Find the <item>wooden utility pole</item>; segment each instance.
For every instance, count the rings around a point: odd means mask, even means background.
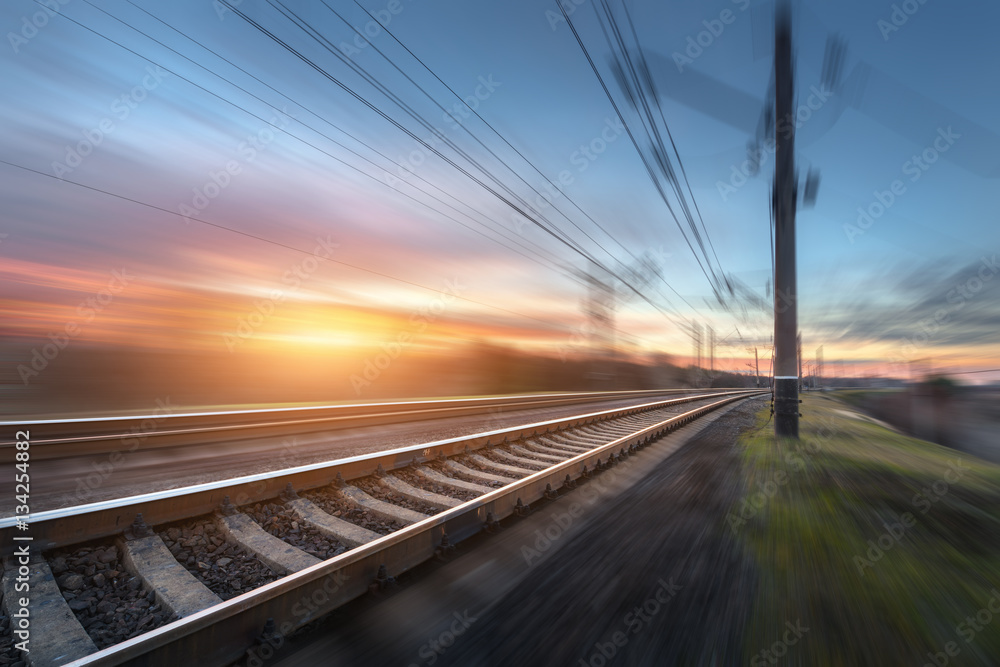
[[[793,68],[792,57],[791,14],[787,2],[782,2],[775,9],[775,127],[776,155],[775,178],[772,197],[775,225],[775,292],[774,297],[775,319],[774,325],[775,351],[774,393],[775,433],[778,437],[799,438],[799,407],[796,333],[797,335],[797,298],[795,221],[797,197],[797,183],[794,159],[795,127]]]

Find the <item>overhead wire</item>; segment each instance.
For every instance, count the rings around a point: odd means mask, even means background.
[[[531,205],[520,195],[504,184],[498,178],[403,100],[355,62],[343,54],[323,35],[282,3],[271,0],[267,0],[268,4],[312,38],[322,47],[341,61],[350,69],[403,110],[409,116],[481,173],[525,209],[532,209]],[[307,59],[314,67],[336,82],[345,90],[408,134],[415,140],[470,178],[475,180],[484,187],[488,187],[479,179],[398,122],[341,82],[330,76],[326,71]],[[554,235],[565,243],[583,253],[587,252],[578,243],[549,221]],[[253,25],[283,46],[287,44],[272,32],[265,29],[254,21]],[[303,57],[295,50],[296,55]],[[246,14],[240,14],[246,19]]]
[[[374,78],[365,70],[350,59],[339,52],[328,39],[320,35],[318,31],[305,24],[302,19],[289,10],[284,15],[289,18],[288,14],[292,14],[294,18],[294,22],[302,29],[312,34],[314,38],[323,43],[332,52],[356,72],[363,72],[367,80],[372,82]],[[443,112],[448,113],[438,100],[404,71],[375,45],[370,42],[367,43],[395,69],[399,72],[439,108]],[[501,158],[480,139],[466,127],[464,125],[460,125],[464,131],[474,139],[491,155],[495,158],[537,194],[541,197],[541,193],[532,185],[525,180],[517,171]],[[631,284],[625,279],[615,272],[603,266],[591,256],[585,254],[584,256],[620,281],[627,287],[655,307],[659,309],[657,305],[651,301],[648,297],[642,294],[640,289]],[[573,225],[577,229],[582,232],[585,236],[599,247],[614,261],[621,263],[611,252],[584,230],[558,207],[553,203],[549,204]],[[331,7],[324,0],[323,4],[343,23],[353,30],[355,33],[363,38],[363,35],[342,16]],[[448,86],[425,64],[417,58],[418,62],[439,81],[454,95],[461,101],[461,97]],[[546,177],[515,148],[514,150],[540,174],[544,178]],[[272,7],[276,1],[284,10],[288,9],[278,0],[267,0]],[[503,136],[490,126],[497,135],[510,146],[513,147]],[[638,261],[634,254],[623,246],[622,247],[634,258]],[[370,16],[372,15],[363,6],[357,5]],[[477,162],[480,171],[486,172],[486,170]],[[393,35],[393,39],[398,43],[402,44]],[[590,218],[596,225],[601,226],[597,222]],[[554,223],[549,220],[549,224],[555,227]],[[413,53],[406,49],[412,57]],[[493,178],[494,182],[500,182],[495,178]],[[476,115],[482,120],[481,116],[477,113]],[[431,126],[425,123],[426,128]],[[584,212],[588,219],[590,216]],[[661,292],[661,297],[665,298]],[[370,17],[375,20],[374,16]]]
[[[563,237],[560,232],[551,229],[528,213],[522,208],[487,184],[406,127],[383,111],[286,42],[258,22],[248,16],[228,0],[218,0],[223,4],[263,34],[284,48],[322,76],[326,78],[395,127],[406,134],[494,196],[560,242],[591,259],[584,249],[574,246],[574,242]],[[339,52],[334,48],[332,52],[339,57]]]
[[[578,244],[565,238],[512,201],[494,189],[463,167],[424,140],[338,79],[258,22],[248,16],[229,0],[218,0],[249,24],[271,39],[367,107],[429,150],[519,214],[568,247],[592,262],[603,270],[612,275],[662,314],[669,318],[662,308],[611,269],[606,267]],[[337,57],[344,61],[343,55],[328,43],[324,44],[322,36],[318,38],[311,33],[307,33]],[[502,184],[498,184],[501,189],[510,190]],[[347,58],[347,64],[353,68],[353,64]],[[409,106],[403,103],[404,110]]]
[[[63,179],[56,179],[84,188],[113,197],[158,210],[177,216],[184,217],[187,219],[194,220],[200,223],[238,234],[274,245],[298,252],[306,252],[292,246],[268,239],[264,237],[253,234],[202,219],[188,216],[157,206],[106,190],[74,181]],[[210,94],[224,102],[231,105],[273,127],[277,130],[285,132],[287,134],[324,154],[342,164],[371,178],[379,180],[366,172],[347,162],[335,156],[307,141],[277,126],[273,123],[236,104],[213,92],[174,71],[164,67],[163,69],[177,75],[180,78],[186,81],[192,85]],[[398,281],[423,289],[441,293],[441,291],[403,279],[394,276],[355,265],[346,262],[338,261],[334,262],[357,270],[367,272],[376,275]],[[94,34],[115,44],[121,48],[155,65],[160,66],[152,60],[129,48],[109,37],[77,21],[63,13],[63,17],[82,28]],[[498,310],[546,324],[551,325],[552,323],[521,313],[478,301],[463,297],[459,297],[463,300],[485,307]],[[306,127],[316,132],[325,138],[371,164],[377,168],[382,168],[367,158],[340,143],[310,126],[302,123]],[[426,203],[409,195],[386,183],[383,184],[399,192],[410,199],[415,201],[423,206],[427,206],[436,212],[464,226],[468,227],[467,225],[445,214]],[[152,38],[142,31],[135,28],[115,17],[108,14],[108,15],[140,33],[164,47],[192,62],[197,65],[199,64],[160,42]],[[262,102],[275,109],[278,109],[266,101],[218,74],[206,68],[202,67],[214,75],[218,76],[232,85]],[[0,160],[0,161],[10,166],[51,178],[57,178],[49,174],[42,172],[14,163]],[[411,183],[406,184],[416,189],[446,206],[448,206],[460,214],[468,216],[464,212],[460,212],[452,206]],[[646,296],[640,292],[623,280],[622,282],[626,284],[651,305],[662,313],[662,309],[653,302]],[[280,94],[287,99],[292,100],[269,85],[268,87],[272,90]],[[419,141],[421,141],[411,133],[406,131],[405,128],[400,128],[412,136]],[[351,137],[366,147],[371,148],[356,138]],[[88,4],[103,12],[100,8],[88,2]],[[441,188],[437,188],[424,179],[420,179],[439,190]],[[316,117],[327,122],[315,113],[310,111]],[[501,243],[501,245],[517,252],[517,251]],[[500,243],[497,240],[487,236],[491,240]],[[241,68],[238,68],[245,73],[250,74]],[[200,44],[198,44],[207,50],[212,51]],[[331,123],[332,126],[341,131],[341,130]],[[259,81],[261,80],[256,77],[252,77]],[[531,216],[525,216],[530,220]],[[508,201],[504,203],[511,205]],[[511,207],[517,210],[516,206]],[[379,153],[383,157],[387,157],[380,153]],[[349,137],[351,135],[345,132]],[[158,18],[151,14],[149,15]],[[137,8],[142,9],[136,5]],[[215,54],[218,57],[222,57]],[[502,201],[504,199],[500,197]],[[537,221],[532,220],[537,223]]]
[[[543,198],[542,193],[524,178],[505,160],[499,156],[474,133],[468,127],[460,123],[459,127],[479,144],[486,151],[539,197]],[[391,59],[382,52],[376,45],[369,42],[373,49],[428,99],[436,105],[438,109],[447,114],[448,112],[435,97],[428,92],[425,87],[418,83]],[[553,202],[549,202],[550,206],[563,216],[566,220],[609,256],[614,261],[618,261],[616,257],[567,215]],[[359,31],[338,12],[331,7],[325,0],[321,3],[342,22],[358,35],[363,37]],[[280,0],[266,0],[273,6],[275,2],[284,7]],[[461,99],[454,91],[449,88],[449,92]],[[364,69],[355,63],[358,69],[364,71]]]
[[[388,26],[380,23],[382,30],[402,48],[443,86],[502,141],[551,186],[559,191],[577,210],[635,260],[640,260],[633,252],[581,207],[572,196],[561,190],[528,158],[474,108],[466,103],[464,99],[448,84],[439,76],[418,56],[389,30]],[[352,1],[374,21],[379,22],[374,15],[357,0]],[[375,45],[371,44],[378,52],[389,60]],[[329,6],[324,0],[323,4]]]
[[[312,257],[315,253],[255,234],[193,216],[188,216],[176,211],[100,188],[57,176],[0,158],[0,163],[58,181],[66,183],[178,217],[279,247]],[[526,314],[511,310],[431,287],[389,274],[340,260],[330,258],[326,261],[405,284],[424,290],[448,296],[491,309],[497,310],[559,328],[559,325]]]
[[[650,178],[653,182],[689,248],[702,272],[711,286],[714,284],[698,255],[683,229],[661,185],[627,122],[590,54],[569,14],[562,3],[557,3],[567,24],[611,104],[626,130],[630,140],[638,153]]]
[[[367,14],[372,21],[378,22],[384,32],[398,44],[428,72],[447,89],[499,138],[520,157],[551,186],[556,187],[535,164],[508,140],[474,108],[468,105],[460,95],[440,77],[418,56],[398,38],[393,33],[387,26],[378,21],[374,15],[357,0],[353,0],[358,7]],[[588,213],[568,194],[559,190],[562,195],[566,196],[568,201],[600,230],[602,231],[637,262],[643,261]],[[658,267],[654,273],[668,288],[690,308],[695,309],[666,279]],[[389,60],[374,44],[368,42],[380,55]],[[656,291],[669,303],[669,299],[658,290]],[[347,22],[341,17],[341,21]],[[351,27],[357,32],[356,28]]]
[[[413,201],[426,207],[448,219],[536,263],[549,268],[543,260],[552,261],[551,257],[544,256],[536,250],[486,225],[418,186],[401,179],[405,183],[434,200],[543,259],[540,260],[529,256],[517,250],[416,198],[371,174],[366,172],[293,133],[270,122],[214,92],[208,90],[176,72],[102,35],[103,37],[151,63],[246,113],[325,155]],[[125,21],[96,6],[89,0],[83,1],[113,19],[231,85],[280,113],[286,113],[267,101],[218,73],[211,70]],[[398,163],[353,135],[320,116],[304,105],[292,99],[193,39],[184,35],[191,41],[224,60],[260,83],[385,159],[402,168]],[[298,119],[292,119],[376,168],[385,172],[383,167],[326,134]],[[168,27],[174,28],[129,0],[131,4]],[[414,176],[444,194],[449,194],[418,175]],[[576,278],[562,267],[567,276],[578,282]],[[87,28],[71,18],[65,17],[82,27]]]
[[[650,87],[653,92],[653,99],[665,128],[687,188],[699,219],[720,270],[722,266],[704,220],[690,184],[684,165],[665,116],[659,96],[656,91],[655,82],[650,75],[649,80]],[[650,70],[636,29],[627,5],[627,0],[623,0],[623,7],[625,11],[626,17],[638,49],[638,55],[643,71],[648,74]]]
[[[464,104],[464,102],[458,94],[439,77],[418,57],[386,28],[385,25],[381,27],[389,34],[392,39],[406,50],[408,54],[416,60],[433,76],[444,86],[457,98]],[[545,179],[545,175],[532,163],[528,159],[523,156],[523,154],[514,147],[500,133],[495,130],[495,128],[483,119],[481,115],[479,114],[473,109],[467,105],[466,106],[496,134],[534,169]],[[446,113],[448,113],[436,100],[421,86],[414,81],[407,75],[387,56],[376,46],[369,41],[368,44],[372,46],[376,51],[399,71],[404,74],[408,80],[421,90],[428,98],[435,102],[440,109]],[[677,291],[673,286],[669,284],[669,283],[663,275],[661,271],[657,268],[654,272],[654,276],[655,275],[683,301],[690,307],[692,307],[690,303],[681,295]],[[609,237],[614,238],[603,227],[580,207],[576,202],[569,198],[576,208],[579,210],[599,228],[606,233]],[[359,35],[361,34],[342,16],[330,7],[324,0],[324,5],[337,16],[341,21],[347,25]],[[462,127],[471,135],[492,154],[503,162],[503,160],[497,156],[476,137],[463,125]],[[368,10],[355,0],[353,1],[374,21],[378,21]],[[628,254],[638,261],[639,259],[629,249],[619,242],[618,241],[618,245],[624,249]],[[581,229],[583,231],[578,225],[565,215],[565,213],[560,210],[559,212],[571,222],[577,229]],[[598,243],[598,244],[608,255],[613,257],[609,251]],[[666,299],[667,303],[670,300],[658,290],[657,290],[662,298]],[[595,239],[585,232],[584,232],[590,240],[595,241]],[[633,291],[639,292],[633,286]],[[613,240],[617,242],[617,238]],[[509,167],[504,161],[505,165]]]
[[[673,191],[682,212],[700,249],[701,253],[715,286],[721,287],[723,281],[715,271],[707,252],[704,239],[695,222],[686,198],[651,109],[644,89],[649,88],[651,94],[656,92],[647,65],[641,78],[608,0],[602,0],[600,5],[604,12],[603,18],[595,5],[599,25],[623,79],[622,86],[633,107],[638,112],[643,129],[652,148],[653,157]],[[641,46],[633,26],[639,58],[642,58]],[[669,135],[669,128],[660,108],[665,130]],[[643,58],[639,66],[646,64]],[[670,138],[676,154],[676,146]],[[657,103],[657,96],[652,94]]]

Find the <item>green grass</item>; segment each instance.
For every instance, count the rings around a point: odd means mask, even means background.
[[[758,510],[730,523],[756,559],[760,576],[747,638],[747,663],[783,635],[786,621],[800,621],[811,630],[781,658],[780,664],[831,665],[922,665],[953,641],[960,654],[949,658],[949,665],[1000,664],[1000,612],[968,643],[959,626],[986,606],[995,587],[1000,591],[1000,467],[948,448],[914,439],[845,414],[845,405],[823,396],[804,396],[800,441],[775,440],[766,412],[758,416],[760,429],[741,439],[747,483],[747,501],[764,501]],[[887,527],[909,515],[913,520],[897,540],[888,535]],[[877,543],[881,535],[889,548],[869,559],[869,539]],[[738,517],[743,504],[736,505],[732,516]],[[1000,611],[1000,597],[993,606]]]
[[[873,397],[883,396],[895,393],[899,393],[904,390],[897,388],[889,388],[887,389],[862,389],[840,390],[833,392],[834,397],[856,407],[865,408]]]

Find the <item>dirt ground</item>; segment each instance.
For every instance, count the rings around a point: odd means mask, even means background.
[[[745,626],[756,587],[755,567],[723,519],[743,493],[739,457],[735,443],[740,432],[752,426],[761,401],[747,401],[723,416],[640,482],[604,506],[591,523],[560,550],[560,556],[539,564],[523,583],[502,598],[469,628],[466,635],[436,661],[437,665],[728,665],[742,662]]]

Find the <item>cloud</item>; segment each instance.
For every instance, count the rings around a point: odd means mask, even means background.
[[[849,295],[818,312],[809,312],[803,323],[816,337],[825,341],[847,343],[887,342],[921,349],[978,345],[995,342],[1000,320],[1000,280],[993,253],[974,260],[925,262],[920,264],[896,265],[851,284],[842,279],[835,293]]]

